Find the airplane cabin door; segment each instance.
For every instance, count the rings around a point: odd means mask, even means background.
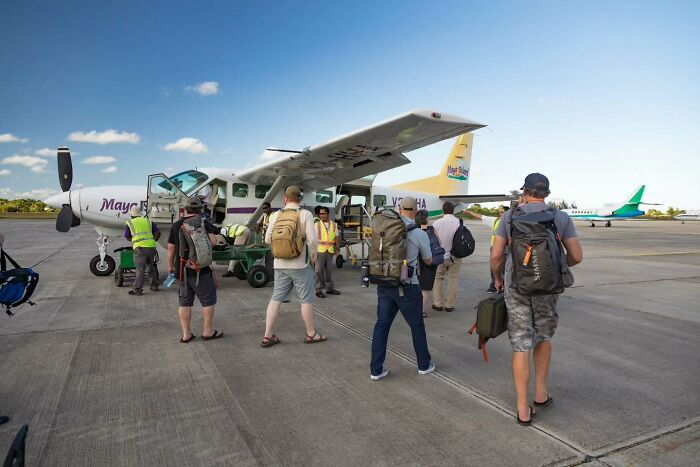
[[[159,224],[171,224],[179,219],[181,215],[181,208],[188,199],[187,195],[179,189],[173,181],[162,173],[158,174],[149,175],[147,210],[150,219]]]

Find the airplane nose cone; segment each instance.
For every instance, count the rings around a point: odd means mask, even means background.
[[[63,192],[56,195],[52,196],[48,198],[44,201],[50,207],[59,209],[65,204],[70,204],[70,197],[69,192]]]

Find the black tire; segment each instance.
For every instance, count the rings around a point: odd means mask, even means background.
[[[120,268],[122,267],[118,267],[115,271],[115,283],[116,287],[122,287],[124,283],[124,271]]]
[[[247,276],[247,280],[250,285],[255,288],[259,288],[264,287],[268,283],[269,279],[269,275],[267,270],[265,266],[259,265],[254,265],[248,272]]]
[[[116,268],[116,264],[114,259],[110,256],[106,254],[104,262],[101,262],[99,255],[95,255],[90,262],[90,270],[94,275],[99,276],[108,276],[112,274]]]
[[[342,255],[338,255],[336,258],[336,267],[338,268],[342,268],[344,264],[345,261]]]
[[[240,279],[241,280],[246,280],[247,278],[247,274],[242,265],[239,261],[235,266],[233,272],[236,278]]]

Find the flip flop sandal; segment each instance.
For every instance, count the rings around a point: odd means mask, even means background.
[[[190,335],[192,336],[188,339],[185,339],[181,338],[180,341],[180,343],[184,343],[185,344],[196,338],[197,337],[193,334]]]
[[[536,413],[532,407],[529,407],[529,409],[530,419],[526,421],[521,420],[518,414],[516,410],[516,419],[518,424],[522,426],[530,426],[533,419]]]
[[[312,336],[306,335],[305,338],[304,343],[309,344],[318,343],[326,341],[327,339],[326,337],[320,334],[319,334],[316,330]],[[315,338],[318,336],[318,339]]]
[[[214,329],[214,333],[212,335],[208,336],[202,336],[202,339],[205,340],[210,340],[217,339],[221,337],[223,337],[223,332],[222,332],[215,330]]]
[[[533,401],[535,406],[541,407],[545,407],[549,405],[553,402],[553,400],[549,394],[547,394],[547,399],[543,402],[541,402]]]
[[[265,348],[270,347],[281,342],[281,340],[275,335],[270,336],[272,337],[264,337],[261,343],[261,347]]]

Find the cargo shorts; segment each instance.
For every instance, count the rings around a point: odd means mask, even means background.
[[[558,315],[556,311],[556,307],[558,300],[558,294],[525,296],[519,294],[512,288],[506,286],[505,299],[508,317],[508,335],[514,352],[528,352],[541,343],[550,340],[554,335],[558,322]]]

